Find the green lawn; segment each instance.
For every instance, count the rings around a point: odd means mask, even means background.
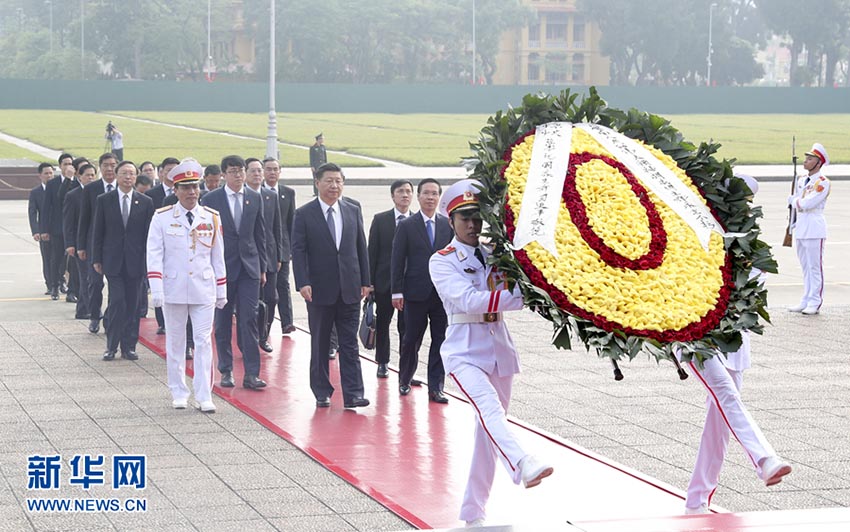
[[[0,159],[28,159],[40,162],[44,161],[47,162],[47,159],[35,153],[12,144],[0,141]]]
[[[474,140],[487,119],[485,115],[412,114],[404,115],[380,114],[308,114],[282,113],[277,117],[280,141],[306,147],[312,144],[314,135],[323,131],[328,149],[396,161],[419,166],[453,166],[470,153],[467,144]],[[713,140],[722,143],[720,156],[746,164],[783,164],[791,161],[791,136],[796,135],[800,157],[816,141],[825,144],[834,163],[850,163],[850,143],[846,143],[846,132],[850,127],[850,115],[785,115],[668,115],[673,125],[681,130],[686,138],[694,142]],[[158,161],[167,156],[192,156],[205,164],[216,162],[227,153],[260,156],[265,152],[267,114],[159,112],[115,112],[125,118],[112,118],[125,135],[125,156],[138,162],[147,159]],[[0,110],[0,131],[31,140],[54,149],[95,157],[104,150],[103,129],[109,117],[104,114],[67,111]],[[258,140],[243,140],[135,121],[131,117],[249,136]],[[281,146],[281,158],[285,166],[306,167],[309,160],[307,150]],[[369,166],[375,163],[333,154],[329,159],[344,166]]]

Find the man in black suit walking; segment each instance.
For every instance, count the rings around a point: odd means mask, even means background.
[[[292,230],[295,211],[295,190],[279,182],[280,174],[280,162],[273,158],[266,158],[263,162],[264,175],[266,188],[276,194],[279,199],[281,226],[281,266],[278,272],[276,285],[278,301],[278,307],[281,323],[282,334],[289,334],[295,331],[293,320],[291,295],[289,279],[290,271]],[[270,309],[269,316],[269,326],[274,318],[274,309]]]
[[[107,347],[103,360],[113,360],[120,346],[122,359],[137,360],[136,347],[139,329],[138,301],[142,278],[146,273],[145,253],[149,226],[154,213],[153,203],[150,198],[135,191],[134,186],[138,171],[134,163],[126,160],[117,165],[117,189],[98,197],[93,225],[92,263],[95,271],[108,277],[109,297],[105,325],[107,340]]]
[[[246,160],[246,185],[260,194],[262,199],[266,246],[266,282],[261,288],[260,298],[263,302],[265,308],[258,314],[259,347],[268,353],[273,352],[273,347],[268,340],[270,326],[278,300],[277,291],[277,280],[278,272],[281,266],[281,257],[283,253],[282,232],[280,213],[280,204],[277,194],[264,187],[263,164],[259,159],[250,158]]]
[[[171,204],[176,203],[176,197],[174,197],[174,187],[173,183],[168,177],[169,172],[181,162],[176,157],[165,157],[157,168],[158,176],[160,183],[144,193],[152,199],[155,211],[164,206],[166,199],[173,197]],[[165,323],[162,308],[156,306],[154,310],[156,320],[158,327],[156,333],[160,335],[165,333]],[[147,281],[145,278],[145,286],[147,286]]]
[[[77,285],[79,289],[77,296],[75,319],[90,319],[91,315],[89,308],[88,271],[86,263],[77,256],[77,237],[80,220],[80,214],[84,197],[84,187],[93,182],[96,177],[96,171],[93,165],[83,161],[78,167],[77,172],[80,185],[67,193],[63,207],[63,224],[64,240],[69,261],[73,261],[76,265],[75,269],[69,267],[69,274],[73,269],[77,276]]]
[[[439,403],[449,402],[443,393],[445,373],[440,354],[440,348],[445,337],[447,318],[442,302],[431,281],[429,270],[429,262],[431,255],[449,244],[454,235],[447,218],[436,212],[442,188],[437,180],[428,178],[419,182],[417,189],[420,212],[400,222],[396,231],[391,260],[391,279],[393,306],[405,314],[405,328],[401,344],[399,375],[399,390],[401,395],[408,395],[418,364],[418,348],[430,321],[431,340],[428,365],[429,400]]]
[[[42,263],[42,271],[46,288],[45,296],[51,294],[49,266],[49,246],[48,241],[42,240],[41,223],[46,184],[53,176],[53,166],[49,163],[41,163],[38,168],[40,184],[31,189],[28,200],[28,216],[32,237],[34,241],[39,242],[40,252]]]
[[[344,184],[344,176],[340,167],[332,163],[326,163],[318,168],[315,181],[318,197],[297,209],[294,221],[292,247],[292,258],[296,287],[306,302],[311,336],[310,386],[316,398],[317,407],[329,407],[334,389],[329,380],[329,353],[331,329],[336,326],[339,343],[339,360],[344,408],[368,407],[370,401],[363,397],[364,389],[357,342],[357,329],[359,321],[359,303],[370,291],[368,252],[360,208],[351,202],[341,201]]]
[[[259,390],[266,386],[266,382],[259,378],[261,367],[258,343],[257,313],[260,289],[266,281],[265,227],[263,217],[263,207],[261,195],[245,186],[245,161],[235,154],[222,158],[221,165],[226,185],[207,193],[201,201],[202,205],[217,210],[221,217],[227,277],[227,303],[222,309],[216,309],[214,327],[219,370],[222,374],[221,387],[234,387],[232,374],[233,360],[231,341],[234,307],[237,315],[237,324],[242,340],[240,347],[243,357],[244,368],[243,387],[254,390]]]
[[[89,279],[88,290],[90,317],[89,329],[91,333],[98,333],[100,326],[100,320],[102,316],[102,293],[104,284],[103,275],[94,269],[90,249],[93,242],[94,219],[97,199],[100,195],[115,190],[115,169],[117,165],[117,160],[114,154],[108,152],[101,155],[98,160],[101,175],[101,179],[93,182],[84,189],[80,213],[80,221],[77,233],[77,254],[80,259],[86,261]]]
[[[48,181],[46,185],[41,222],[41,239],[48,241],[49,273],[49,280],[52,300],[59,300],[60,287],[64,293],[65,289],[64,276],[66,269],[62,208],[65,196],[70,189],[80,186],[73,178],[72,155],[63,152],[59,157],[60,173]],[[70,300],[75,303],[75,298]]]
[[[377,377],[388,378],[388,365],[390,358],[390,345],[389,330],[394,310],[392,303],[391,276],[390,272],[393,241],[397,225],[411,215],[410,206],[413,195],[413,187],[411,181],[397,180],[391,184],[391,197],[394,204],[393,209],[375,214],[370,228],[368,245],[369,257],[376,307],[376,360],[378,364]],[[404,313],[400,311],[398,315],[397,326],[400,343],[404,330]]]

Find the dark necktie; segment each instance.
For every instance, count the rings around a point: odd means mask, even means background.
[[[234,199],[233,208],[233,215],[235,228],[237,233],[239,232],[241,223],[242,209],[241,193],[236,193],[232,195]]]
[[[193,213],[191,211],[187,211],[186,216],[189,222],[190,226],[192,225],[194,217]]]
[[[426,221],[426,228],[430,244],[432,249],[434,248],[435,239],[434,235],[433,226],[433,221],[429,219],[429,220]]]
[[[107,184],[106,187],[106,192],[108,193],[112,191],[113,189],[113,188],[112,184]]]
[[[480,248],[476,248],[474,252],[475,257],[477,258],[482,265],[486,266],[486,264]]]
[[[405,218],[404,215],[398,215],[396,219],[396,225],[397,225]]]
[[[126,228],[129,216],[129,195],[124,193],[122,201],[122,216],[124,227]]]
[[[334,242],[336,248],[339,249],[336,240],[336,236],[335,221],[333,216],[334,210],[332,206],[327,212],[327,222],[331,236]]]

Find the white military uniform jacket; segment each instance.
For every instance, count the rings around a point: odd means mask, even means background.
[[[441,355],[446,372],[450,373],[463,363],[475,365],[489,374],[495,373],[500,376],[512,375],[520,371],[518,355],[504,320],[484,322],[483,314],[523,309],[523,298],[517,287],[513,292],[506,290],[503,274],[493,270],[492,266],[483,266],[474,255],[474,248],[460,242],[455,237],[448,246],[431,256],[429,266],[431,278],[449,318],[446,336],[441,348]],[[452,323],[452,315],[475,314],[482,315],[482,320],[476,323]],[[482,253],[486,261],[489,251],[481,245]]]
[[[152,219],[147,242],[147,265],[149,282],[152,294],[163,293],[165,304],[209,304],[226,297],[227,290],[222,231],[218,211],[198,205],[193,210],[193,224],[189,224],[185,209],[178,203],[157,210]]]
[[[819,171],[811,176],[805,175],[798,178],[794,196],[791,201],[791,205],[796,211],[796,221],[793,227],[793,234],[796,239],[822,239],[827,237],[826,221],[823,213],[827,198],[830,192],[830,181]]]

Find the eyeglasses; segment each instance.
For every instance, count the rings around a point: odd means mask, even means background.
[[[231,176],[235,176],[246,173],[244,168],[230,168],[224,173],[227,175]]]

